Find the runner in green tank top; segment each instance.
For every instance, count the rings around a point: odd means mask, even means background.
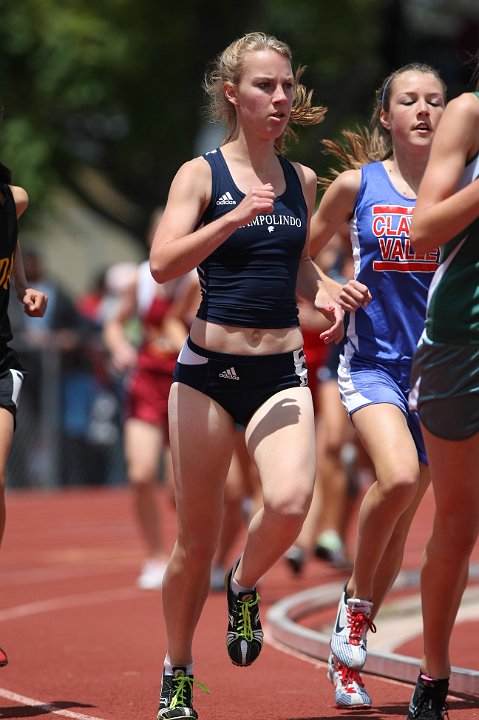
[[[421,582],[423,617],[424,649],[418,681],[409,707],[408,720],[443,719],[447,709],[446,700],[451,664],[449,653],[450,638],[468,576],[469,559],[479,533],[479,92],[463,94],[450,102],[444,113],[433,142],[429,162],[420,189],[411,229],[411,241],[416,252],[425,252],[440,245],[443,249],[441,264],[431,285],[425,329],[415,355],[411,385],[410,405],[419,412],[428,454],[436,506],[433,530],[424,555]]]
[[[467,227],[459,232],[444,245],[441,267],[432,285],[426,327],[427,334],[430,340],[454,344],[479,344],[479,293],[478,288],[479,266],[479,218],[475,217]],[[467,162],[458,187],[463,188],[475,180],[479,174],[479,152]],[[467,101],[473,108],[479,106],[479,92],[466,95]]]

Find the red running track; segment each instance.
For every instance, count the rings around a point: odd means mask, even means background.
[[[0,609],[0,644],[8,653],[10,664],[0,670],[0,718],[76,718],[80,720],[155,720],[160,678],[165,649],[160,592],[138,590],[134,585],[142,559],[142,549],[132,517],[127,488],[59,491],[49,493],[31,492],[9,493],[7,530],[0,558],[2,597]],[[230,664],[225,647],[226,608],[223,593],[210,595],[198,628],[195,651],[196,676],[212,690],[210,696],[195,691],[195,705],[202,720],[261,718],[267,720],[318,720],[363,718],[395,720],[406,716],[412,686],[367,675],[367,688],[376,704],[373,709],[340,710],[335,707],[324,664],[305,659],[266,642],[262,655],[253,667],[241,669]],[[340,572],[313,559],[300,577],[293,577],[281,561],[267,574],[260,589],[264,611],[277,600],[311,586],[340,579]],[[417,567],[431,517],[430,498],[412,530],[404,565]],[[451,698],[450,720],[479,720],[477,697]],[[455,635],[455,650],[477,664],[476,643],[478,624],[469,623],[467,633]],[[172,509],[165,507],[167,536],[173,543],[175,518]],[[409,643],[408,653],[420,653],[420,641]]]

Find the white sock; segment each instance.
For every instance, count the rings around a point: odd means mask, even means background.
[[[237,596],[241,593],[248,592],[254,593],[254,589],[249,587],[245,587],[241,585],[235,580],[233,576],[232,576],[230,584],[231,589],[236,596]]]
[[[168,654],[165,658],[164,664],[165,674],[168,675],[173,675],[173,668],[181,666],[186,668],[186,675],[193,675],[193,668],[194,664],[193,662],[188,664],[175,665],[173,666],[170,661]]]

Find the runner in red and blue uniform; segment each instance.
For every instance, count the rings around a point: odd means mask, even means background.
[[[337,296],[344,310],[350,313],[346,344],[338,368],[339,389],[343,403],[374,467],[375,479],[365,495],[360,510],[352,574],[341,597],[331,641],[329,676],[335,687],[336,702],[341,706],[373,704],[358,674],[366,662],[366,635],[368,629],[375,630],[373,620],[385,595],[392,585],[401,566],[404,545],[411,520],[428,483],[427,459],[417,414],[409,411],[408,398],[412,357],[424,324],[428,287],[439,260],[439,252],[432,247],[427,253],[416,253],[410,246],[409,230],[417,192],[427,161],[433,136],[445,107],[445,87],[437,72],[428,65],[411,64],[393,72],[378,89],[372,121],[372,135],[349,133],[351,151],[342,151],[348,166],[327,188],[312,222],[312,251],[317,252],[345,223],[349,224],[355,273],[353,279],[337,288]],[[341,155],[341,147],[329,142],[330,149]]]

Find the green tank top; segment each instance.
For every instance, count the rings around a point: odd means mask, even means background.
[[[430,287],[426,322],[425,327],[427,336],[433,341],[456,345],[479,344],[479,216],[464,230],[444,245],[440,266],[436,272]],[[479,177],[479,152],[466,166],[458,188],[464,187]],[[475,95],[479,98],[477,91]]]

